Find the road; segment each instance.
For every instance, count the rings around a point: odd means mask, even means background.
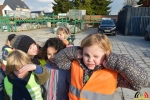
[[[133,59],[141,66],[146,69],[149,75],[149,83],[150,81],[150,41],[145,41],[143,37],[131,36],[124,36],[120,34],[116,35],[118,36],[108,36],[111,42],[113,47],[113,51],[114,53],[123,54]],[[17,32],[14,34],[25,34],[30,36],[38,43],[42,46],[45,41],[49,38],[51,37],[55,37],[57,35],[52,33],[51,34],[51,29],[45,28],[47,29],[42,29],[26,31],[22,32]],[[113,100],[133,100],[133,98],[135,93],[136,92],[131,90],[123,88],[118,88],[118,89],[115,94]],[[91,28],[89,29],[84,31],[76,34],[76,38],[74,42],[75,45],[80,45],[81,40],[86,36],[89,34],[95,33],[97,32],[97,28]],[[7,37],[11,32],[0,32],[0,49],[3,46]],[[144,92],[148,92],[150,97],[150,83],[148,86],[143,88],[141,91],[142,93]],[[0,53],[0,58],[1,56],[1,51]]]

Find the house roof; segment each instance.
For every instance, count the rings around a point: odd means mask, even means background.
[[[46,12],[43,14],[53,14],[53,12]]]
[[[49,16],[53,14],[52,12],[45,12],[44,14],[45,16]]]
[[[42,12],[44,13],[44,11],[35,11],[31,11],[31,13],[36,13],[40,14]]]
[[[1,10],[7,6],[8,5],[0,5],[0,10]]]
[[[2,10],[8,5],[0,5],[0,15],[2,15]]]
[[[29,8],[25,3],[23,0],[5,0],[3,4],[5,4],[9,6],[12,10],[16,10],[16,8],[20,8],[29,9]]]

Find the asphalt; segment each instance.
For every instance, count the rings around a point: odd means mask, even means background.
[[[124,36],[120,34],[116,35],[118,36],[108,36],[113,46],[113,52],[120,54],[123,54],[133,59],[141,66],[147,70],[149,77],[149,83],[150,81],[150,42],[143,39],[143,37],[131,36]],[[27,31],[17,32],[14,34],[23,34],[31,36],[34,40],[42,46],[47,39],[51,37],[57,37],[55,36],[57,35],[52,33],[52,29],[48,28],[44,28],[46,29],[40,29]],[[123,88],[118,88],[114,95],[114,96],[113,100],[133,100],[134,96],[136,92],[129,89]],[[76,36],[76,38],[74,42],[75,45],[80,45],[81,40],[89,34],[96,33],[97,33],[97,28],[92,28],[88,29],[79,33],[75,34]],[[1,32],[0,30],[0,49],[5,43],[6,39],[9,34],[13,33],[15,32]],[[150,98],[150,83],[149,85],[141,89],[143,90],[140,91],[143,95],[146,91],[149,95]],[[138,99],[141,100],[150,100],[150,99]],[[0,58],[1,56],[1,50],[0,52]]]

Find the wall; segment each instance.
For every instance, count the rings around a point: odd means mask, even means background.
[[[30,10],[29,9],[17,8],[16,9],[16,10],[21,11],[30,12]]]
[[[6,16],[5,11],[6,10],[11,10],[12,12],[12,10],[7,4],[6,6],[2,11],[2,15],[5,16]]]

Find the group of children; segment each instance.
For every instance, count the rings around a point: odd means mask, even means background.
[[[95,33],[89,35],[83,39],[80,46],[75,46],[71,43],[74,41],[68,41],[67,37],[70,33],[67,27],[59,27],[56,34],[57,36],[53,38],[49,38],[42,47],[37,44],[32,38],[26,35],[18,35],[12,34],[7,37],[9,41],[6,45],[2,55],[6,58],[3,63],[5,63],[2,70],[0,74],[0,80],[4,86],[3,92],[0,86],[0,89],[0,100],[78,100],[82,99],[89,100],[112,100],[115,90],[119,87],[123,87],[138,91],[144,86],[148,83],[148,76],[147,72],[134,61],[125,56],[112,53],[112,47],[110,42],[107,36],[103,34]],[[11,51],[7,50],[6,47],[11,48]],[[5,95],[5,98],[1,98],[3,97],[1,95]]]

